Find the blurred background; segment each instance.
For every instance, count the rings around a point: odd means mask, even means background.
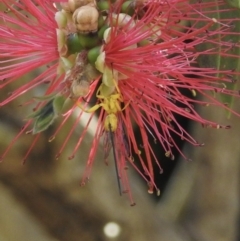
[[[147,185],[133,170],[129,169],[129,178],[134,199],[136,206],[131,207],[127,195],[119,196],[113,158],[109,160],[109,165],[105,166],[101,145],[97,155],[90,180],[85,187],[80,187],[80,181],[83,174],[92,137],[90,132],[74,159],[68,160],[69,155],[81,132],[82,127],[77,128],[69,143],[67,150],[56,161],[55,156],[75,120],[70,121],[59,136],[49,144],[48,139],[60,121],[43,133],[23,166],[22,160],[33,140],[33,135],[24,135],[19,139],[0,165],[0,241],[9,241],[31,240],[38,241],[75,241],[80,240],[89,241],[122,240],[137,241],[154,240],[167,241],[239,241],[239,211],[240,203],[239,199],[240,145],[239,139],[240,135],[239,117],[233,116],[228,120],[225,111],[220,110],[209,107],[202,107],[199,111],[204,117],[232,126],[230,130],[203,128],[198,124],[184,121],[189,131],[200,143],[205,143],[204,147],[194,147],[184,142],[180,142],[183,152],[193,161],[187,161],[178,156],[175,161],[164,159],[160,150],[159,160],[165,170],[163,174],[156,173],[157,181],[161,189],[161,194],[159,198],[154,195],[147,194]],[[28,113],[18,106],[22,98],[0,109],[0,151],[3,152],[24,124],[24,116]],[[234,109],[240,111],[239,103],[235,103]],[[2,98],[8,92],[4,91]],[[157,143],[156,148],[161,148]],[[94,124],[92,129],[94,133]]]

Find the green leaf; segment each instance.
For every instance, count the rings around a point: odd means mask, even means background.
[[[33,134],[35,134],[43,131],[47,129],[53,122],[56,117],[55,112],[54,114],[53,104],[53,100],[51,100],[44,106],[40,109],[39,108],[38,114],[33,117],[35,120],[33,128]]]
[[[52,100],[50,101],[43,107],[34,112],[27,117],[27,119],[30,119],[37,118],[44,115],[50,111],[51,111],[52,107]]]
[[[52,100],[50,101],[43,107],[35,111],[29,115],[28,114],[27,119],[34,119],[40,117],[38,116],[42,116],[46,114],[45,113],[49,112],[52,107]]]
[[[36,134],[41,132],[47,129],[54,121],[56,117],[54,114],[55,113],[49,113],[49,114],[45,116],[41,116],[35,120],[33,128],[33,134]]]
[[[54,98],[53,103],[53,110],[55,115],[59,115],[57,114],[61,113],[61,111],[63,107],[66,100],[66,98],[65,97],[61,95],[58,95]]]
[[[61,113],[64,113],[68,111],[73,108],[74,104],[74,101],[71,100],[73,99],[67,98],[65,101],[61,111]]]
[[[30,118],[35,119],[33,129],[33,134],[35,134],[41,132],[45,130],[51,125],[61,112],[66,101],[65,97],[61,95],[56,95],[56,96],[46,103],[47,104],[35,112],[28,116],[28,118]]]

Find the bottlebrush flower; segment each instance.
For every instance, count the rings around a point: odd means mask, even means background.
[[[176,115],[182,116],[208,127],[219,128],[229,128],[208,120],[200,116],[195,108],[196,105],[214,105],[237,114],[214,96],[212,92],[218,92],[235,97],[239,96],[238,92],[227,88],[232,81],[239,78],[240,73],[236,66],[230,65],[229,59],[238,59],[238,55],[240,34],[235,23],[240,20],[237,10],[231,8],[222,1],[218,1],[218,6],[212,1],[164,0],[105,1],[101,0],[69,1],[61,4],[62,10],[58,9],[59,5],[53,5],[53,1],[35,0],[36,1],[21,0],[20,2],[10,1],[2,1],[11,10],[6,13],[1,13],[0,46],[2,89],[14,81],[19,81],[19,77],[48,64],[48,69],[28,83],[19,88],[1,102],[1,107],[43,83],[50,82],[45,95],[36,107],[26,124],[3,155],[3,158],[21,134],[33,125],[32,133],[37,135],[29,151],[34,147],[40,133],[49,127],[57,117],[63,116],[63,122],[49,140],[52,141],[76,108],[81,110],[57,155],[58,159],[85,111],[90,113],[89,120],[74,149],[69,158],[73,158],[82,142],[95,112],[100,109],[98,121],[82,183],[88,180],[99,143],[103,139],[106,160],[112,148],[116,165],[116,169],[119,180],[120,193],[127,192],[133,205],[127,174],[128,165],[133,165],[147,182],[149,193],[159,192],[154,180],[153,163],[157,163],[162,173],[162,169],[149,141],[149,137],[161,144],[167,156],[174,160],[173,149],[175,148],[185,157],[174,141],[172,135],[177,134],[184,140],[196,146],[201,145],[177,122]],[[134,126],[140,128],[141,140],[135,139]],[[138,156],[142,169],[137,168],[133,160],[133,154]],[[62,113],[62,107],[69,101],[73,104],[68,111]],[[86,107],[93,97],[97,98],[96,104],[91,107]],[[231,11],[231,18],[226,14]],[[144,154],[139,150],[144,147]],[[205,97],[205,101],[198,98]],[[192,95],[182,94],[188,92]]]

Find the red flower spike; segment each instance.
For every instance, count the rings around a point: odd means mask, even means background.
[[[222,1],[218,1],[219,7],[216,11],[216,2],[178,0],[162,1],[150,0],[142,1],[136,0],[129,6],[131,15],[127,15],[128,9],[122,8],[124,1],[120,0],[110,4],[109,10],[99,14],[105,14],[105,23],[108,28],[104,33],[103,39],[90,43],[100,51],[96,63],[93,55],[88,60],[101,72],[102,78],[91,79],[89,76],[86,82],[91,84],[87,96],[69,97],[71,80],[66,77],[71,75],[79,89],[81,78],[87,74],[76,71],[76,77],[71,68],[65,69],[65,73],[58,75],[60,58],[67,66],[75,58],[68,55],[68,43],[72,51],[89,51],[88,47],[73,46],[79,44],[85,46],[88,36],[78,35],[72,22],[68,22],[67,26],[60,34],[73,34],[75,42],[71,43],[65,42],[59,49],[59,39],[56,30],[60,27],[55,20],[55,15],[58,10],[54,3],[66,1],[29,0],[13,1],[2,0],[7,10],[0,13],[0,73],[2,82],[0,86],[2,90],[9,84],[19,81],[20,77],[32,71],[41,69],[41,73],[29,82],[14,90],[11,95],[1,100],[0,106],[3,106],[23,95],[27,95],[28,91],[48,82],[45,99],[36,105],[36,112],[10,144],[3,157],[7,154],[19,137],[36,121],[41,127],[49,116],[43,111],[37,112],[47,104],[51,110],[51,101],[57,105],[53,107],[54,117],[58,114],[54,108],[60,109],[55,99],[60,95],[72,100],[72,107],[64,113],[62,122],[49,139],[50,142],[56,137],[58,132],[72,115],[74,109],[80,107],[79,112],[75,122],[56,156],[58,159],[80,121],[84,112],[91,112],[89,119],[74,148],[68,159],[73,159],[86,134],[96,110],[100,110],[97,124],[84,175],[80,184],[84,185],[90,177],[91,172],[99,142],[103,138],[106,164],[109,153],[113,148],[118,177],[120,182],[120,192],[128,194],[132,204],[134,205],[127,174],[128,166],[133,166],[148,183],[148,193],[160,193],[154,181],[154,163],[158,165],[160,174],[163,170],[149,142],[149,138],[162,145],[165,153],[170,159],[174,159],[173,151],[174,147],[187,159],[177,146],[172,135],[177,134],[181,139],[190,143],[195,146],[202,146],[177,121],[176,114],[197,122],[207,127],[220,128],[230,128],[208,120],[199,115],[195,109],[195,105],[213,105],[239,115],[213,96],[213,92],[221,93],[235,97],[240,97],[238,92],[227,88],[228,84],[239,78],[240,71],[226,67],[221,69],[209,64],[209,57],[217,55],[223,57],[235,59],[240,57],[232,50],[240,47],[239,41],[230,42],[227,37],[235,39],[240,37],[240,33],[236,30],[234,25],[240,18],[231,18],[217,19],[218,14],[236,10],[229,7]],[[98,98],[96,105],[89,109],[86,106],[93,96]],[[141,140],[136,140],[134,133],[134,126],[140,127]],[[137,155],[142,168],[138,168],[134,162],[133,155]],[[38,138],[37,134],[25,157],[29,154]],[[199,66],[198,61],[206,58],[206,65]],[[182,90],[192,93],[192,98],[183,94]],[[99,26],[99,35],[91,38],[99,38],[102,26]],[[204,102],[195,96],[205,97]],[[31,97],[28,96],[28,103],[32,103]],[[65,27],[62,20],[61,27]],[[144,148],[144,155],[140,152]],[[83,69],[88,69],[84,64]],[[46,71],[42,70],[47,65]],[[63,55],[65,59],[59,57]]]
[[[198,3],[191,5],[186,1],[162,1],[161,4],[154,1],[148,1],[145,5],[145,15],[130,29],[130,23],[120,29],[117,28],[111,32],[110,39],[104,46],[105,58],[105,64],[127,77],[119,81],[118,86],[124,100],[124,104],[131,103],[119,119],[129,119],[124,125],[128,126],[133,120],[140,129],[147,162],[141,161],[144,172],[148,179],[150,187],[149,192],[153,192],[154,185],[153,168],[153,160],[158,162],[149,143],[147,132],[162,144],[167,156],[174,159],[172,152],[173,146],[187,159],[175,143],[172,137],[172,132],[196,146],[202,146],[181,127],[173,114],[178,114],[201,123],[205,126],[209,126],[217,128],[229,128],[202,118],[194,108],[194,104],[207,105],[205,104],[215,105],[232,111],[212,96],[211,91],[215,91],[234,96],[239,96],[239,92],[225,89],[222,84],[231,82],[227,75],[239,77],[239,73],[232,70],[217,70],[211,67],[207,68],[195,67],[199,56],[218,54],[218,48],[222,48],[221,56],[238,58],[237,54],[230,53],[233,44],[222,40],[227,35],[239,36],[238,32],[231,32],[232,25],[236,19],[224,19],[222,23],[220,19],[206,17],[203,13],[210,13],[209,8],[213,7],[216,3]],[[209,103],[185,96],[180,92],[179,88],[196,92],[198,96],[202,95],[208,98]],[[130,135],[130,143],[135,147],[133,152],[138,153],[138,144],[134,135]],[[197,47],[204,43],[211,43],[211,48],[198,52]],[[151,39],[147,45],[136,48],[131,48],[133,44],[138,44],[145,39]],[[177,24],[183,19],[193,22],[192,26],[184,26]],[[161,30],[161,34],[156,37],[156,25]],[[145,28],[149,24],[153,24],[149,28]],[[235,43],[235,47],[239,47],[239,43]],[[219,11],[229,11],[227,8]],[[214,31],[208,31],[214,26]],[[128,129],[127,133],[133,133]],[[224,5],[223,1],[218,4]],[[222,38],[218,40],[221,33]],[[187,77],[194,74],[194,77]],[[132,22],[135,21],[133,15]],[[198,28],[194,26],[203,26]]]

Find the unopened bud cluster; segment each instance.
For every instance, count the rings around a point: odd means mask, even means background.
[[[61,3],[62,10],[56,13],[55,18],[58,25],[57,33],[58,45],[58,50],[61,58],[58,70],[59,74],[66,73],[65,80],[69,82],[69,77],[74,75],[77,77],[72,79],[78,79],[78,81],[73,81],[70,90],[70,96],[80,97],[81,96],[86,95],[87,91],[84,86],[84,91],[79,91],[79,80],[78,76],[82,77],[83,69],[89,69],[88,65],[91,64],[95,74],[85,82],[91,83],[96,77],[98,75],[102,74],[102,81],[107,87],[105,89],[107,94],[111,94],[115,88],[112,80],[116,81],[125,77],[119,73],[114,73],[114,70],[109,70],[105,64],[105,54],[103,51],[103,45],[109,42],[114,31],[115,35],[121,31],[127,31],[135,27],[137,19],[141,19],[141,16],[137,16],[136,9],[138,9],[142,6],[144,1],[140,0],[130,1],[122,1],[120,9],[118,8],[116,14],[113,10],[115,6],[118,2],[111,2],[107,0],[70,0],[67,2]],[[161,34],[161,29],[157,30],[153,29],[154,37],[146,39],[136,44],[131,45],[127,48],[137,48],[137,47],[148,43]],[[77,70],[76,66],[78,66],[78,55],[83,51],[87,52],[86,56],[86,60],[84,60],[86,66]],[[146,25],[146,29],[152,27]],[[73,86],[78,90],[76,92]],[[77,92],[82,94],[77,95]]]
[[[98,12],[95,0],[70,0],[66,3],[62,3],[62,7],[67,13],[72,14],[72,19],[77,31],[81,33],[85,33],[96,32],[98,28],[98,24],[99,12]]]

